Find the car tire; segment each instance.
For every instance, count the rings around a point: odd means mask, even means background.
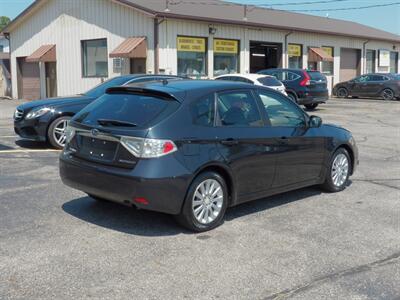
[[[188,229],[195,232],[204,232],[212,229],[220,225],[223,221],[228,202],[228,190],[224,179],[217,172],[205,172],[198,175],[189,187],[181,213],[176,216],[176,220],[183,226]]]
[[[292,101],[295,103],[298,103],[297,98],[298,97],[294,94],[289,92],[288,94],[287,92],[287,97]]]
[[[53,147],[57,149],[61,149],[64,147],[65,143],[65,130],[68,123],[71,118],[71,117],[67,116],[63,116],[54,120],[50,125],[47,134],[48,140],[52,147]]]
[[[313,110],[317,107],[318,107],[319,104],[306,104],[308,105],[304,105],[307,110]]]
[[[385,100],[390,101],[388,100],[393,100],[395,98],[395,94],[394,93],[391,89],[387,88],[385,89],[381,92],[381,97]]]
[[[332,193],[337,192],[344,190],[348,183],[348,180],[351,173],[351,159],[349,154],[347,150],[343,148],[338,148],[332,156],[330,161],[329,168],[326,174],[325,182],[323,183],[322,188],[327,191]]]
[[[347,89],[343,87],[342,87],[338,89],[336,93],[336,96],[339,98],[347,98],[349,95],[349,93]]]

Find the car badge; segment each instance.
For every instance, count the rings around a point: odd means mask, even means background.
[[[99,130],[97,129],[93,129],[92,128],[91,133],[93,136],[98,136],[99,134]]]

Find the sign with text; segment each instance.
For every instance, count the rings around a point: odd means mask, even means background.
[[[230,40],[218,39],[214,39],[214,53],[218,53],[237,54],[238,52],[238,41],[236,40]]]
[[[325,53],[333,57],[333,47],[321,47],[322,51],[323,49]]]
[[[177,49],[178,51],[197,52],[205,52],[206,48],[206,40],[205,38],[185,37],[178,37],[177,40]]]
[[[300,57],[302,52],[301,50],[302,46],[300,45],[293,44],[289,44],[288,47],[288,53],[289,57]]]

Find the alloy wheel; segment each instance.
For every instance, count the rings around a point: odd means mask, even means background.
[[[65,132],[68,125],[68,120],[62,119],[54,126],[53,135],[54,139],[57,143],[59,145],[62,147],[64,146],[66,141],[66,137]]]
[[[382,93],[382,96],[384,100],[392,100],[394,97],[394,95],[393,91],[389,89],[385,89]]]
[[[346,89],[344,88],[340,88],[337,93],[337,96],[340,98],[346,98],[348,95],[348,93]]]
[[[333,184],[338,187],[341,187],[346,181],[348,177],[349,169],[349,163],[348,159],[346,155],[342,153],[339,153],[335,158],[332,164],[331,172],[331,176]]]
[[[193,214],[197,221],[203,224],[209,224],[215,220],[219,215],[222,209],[224,201],[224,195],[223,190],[221,184],[217,180],[213,179],[207,179],[199,184],[196,189],[193,196],[192,203],[192,210]]]

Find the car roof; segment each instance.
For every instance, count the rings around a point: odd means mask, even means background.
[[[256,80],[260,78],[267,77],[273,77],[273,76],[265,74],[249,73],[243,74],[237,73],[233,73],[235,74],[226,74],[215,77],[217,80],[217,78],[230,77],[241,77],[253,80]]]
[[[242,88],[250,89],[255,88],[255,85],[239,82],[211,80],[174,80],[168,81],[154,81],[141,83],[140,85],[134,84],[130,84],[123,86],[109,89],[105,92],[119,91],[124,92],[146,92],[150,93],[154,92],[177,99],[179,102],[183,102],[187,98],[195,97],[196,98],[218,91],[238,89],[244,89]]]
[[[150,77],[162,77],[179,78],[185,78],[181,76],[172,75],[162,74],[128,74],[126,75],[122,75],[114,77],[112,78],[119,78],[129,80],[137,78]]]

